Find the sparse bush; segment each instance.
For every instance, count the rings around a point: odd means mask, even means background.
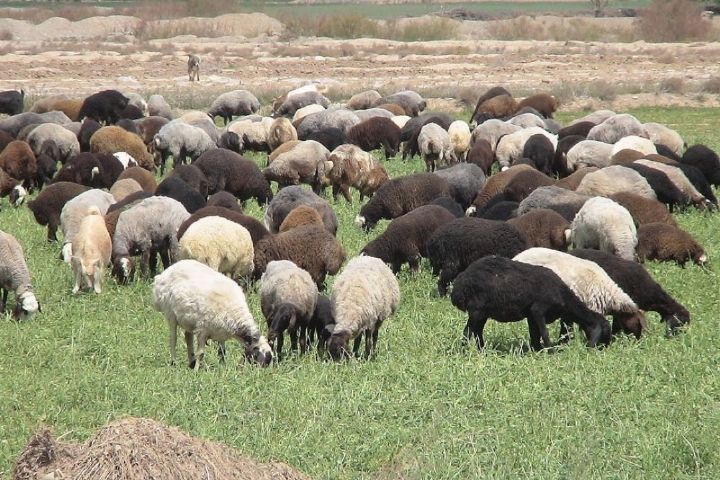
[[[662,80],[659,84],[659,91],[667,93],[683,93],[685,86],[685,80],[681,77],[670,77]]]
[[[714,94],[720,94],[720,77],[712,77],[704,82],[701,87],[701,91]]]
[[[9,41],[13,40],[14,36],[12,32],[10,30],[6,29],[0,29],[0,41]]]
[[[604,80],[598,80],[587,84],[586,88],[586,92],[587,96],[594,97],[604,101],[611,101],[615,99],[617,95],[617,91],[616,86],[611,83]]]
[[[710,21],[702,17],[703,7],[698,3],[691,0],[652,0],[649,6],[641,10],[637,23],[641,39],[651,42],[677,42],[693,40],[702,40],[708,37],[711,32],[712,26]]]
[[[286,38],[307,37],[325,37],[343,39],[366,38],[378,38],[396,40],[408,42],[450,39],[457,37],[457,22],[447,18],[437,17],[415,20],[388,20],[384,22],[379,22],[359,14],[338,14],[318,17],[287,16],[279,18],[285,27],[284,34]]]

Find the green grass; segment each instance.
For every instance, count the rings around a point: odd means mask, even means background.
[[[716,446],[720,422],[720,339],[717,322],[719,284],[716,271],[654,263],[647,264],[654,277],[692,312],[692,325],[678,338],[667,339],[655,313],[651,315],[650,332],[641,342],[622,337],[605,350],[588,350],[578,340],[555,353],[527,353],[527,325],[489,322],[486,332],[487,348],[483,353],[460,345],[464,317],[445,298],[438,298],[426,264],[419,275],[401,272],[402,303],[397,313],[382,326],[376,360],[332,364],[307,355],[264,370],[240,364],[240,347],[230,344],[228,364],[220,365],[214,352],[209,352],[207,367],[196,373],[181,365],[170,367],[165,321],[151,306],[149,282],[121,288],[108,278],[102,294],[71,295],[71,269],[58,259],[58,246],[45,243],[45,229],[35,224],[27,208],[11,209],[5,200],[0,216],[0,228],[16,235],[23,244],[43,313],[27,324],[0,319],[0,342],[5,356],[0,364],[0,472],[8,474],[13,461],[35,429],[48,424],[67,440],[84,440],[108,421],[128,415],[150,417],[206,438],[224,442],[253,457],[288,462],[317,479],[624,478],[673,479],[720,479],[720,451]],[[668,122],[691,142],[701,141],[720,149],[719,110],[644,109],[633,112],[643,121]],[[679,215],[677,220],[706,247],[711,259],[720,256],[720,216],[692,212]],[[339,238],[352,256],[386,224],[367,237],[351,224],[360,204],[356,195],[353,205],[334,204],[340,220]],[[420,160],[405,164],[395,159],[387,164],[392,176],[423,169]],[[256,291],[249,294],[252,310],[264,329]],[[254,204],[249,212],[259,217],[262,211]]]

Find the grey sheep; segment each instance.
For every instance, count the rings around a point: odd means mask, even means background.
[[[317,194],[327,182],[325,173],[326,163],[330,154],[329,150],[316,141],[310,140],[301,142],[289,151],[278,155],[262,172],[266,179],[270,182],[274,181],[278,183],[279,188],[304,183],[311,185]]]
[[[316,91],[307,91],[295,94],[287,97],[285,100],[274,113],[275,116],[292,116],[298,110],[309,105],[316,104],[320,105],[325,108],[330,106],[330,100],[320,93]]]
[[[40,114],[32,112],[26,112],[2,119],[0,119],[0,129],[17,138],[20,131],[25,127],[32,124],[54,123],[61,125],[69,123],[73,121],[63,113],[58,111],[53,111]]]
[[[449,192],[450,196],[462,206],[463,210],[467,209],[475,198],[478,192],[480,192],[486,183],[487,179],[481,168],[474,164],[470,163],[460,163],[449,168],[437,170],[433,173],[447,180],[450,187]]]
[[[177,120],[174,120],[161,128],[154,138],[155,149],[160,153],[161,157],[160,172],[164,174],[165,163],[169,155],[172,155],[174,165],[185,163],[186,157],[190,156],[193,161],[206,151],[217,148],[215,144],[205,131],[199,128]]]
[[[57,152],[60,156],[54,159],[64,164],[67,160],[80,153],[80,145],[76,135],[71,132],[60,125],[51,123],[45,123],[32,130],[28,137],[27,141],[36,156],[45,153],[42,148],[43,144],[49,140],[53,140],[57,148]]]
[[[490,119],[477,126],[472,132],[471,141],[471,146],[480,140],[486,140],[490,145],[493,151],[495,151],[500,138],[506,135],[522,130],[522,127],[496,119]]]
[[[333,209],[327,201],[311,191],[299,186],[292,186],[281,189],[268,205],[264,218],[264,222],[269,231],[273,233],[277,233],[280,226],[291,211],[298,206],[303,205],[307,205],[317,210],[320,215],[327,230],[334,235],[337,231],[338,225],[338,220]]]
[[[373,90],[368,90],[354,95],[350,98],[346,104],[347,108],[352,110],[367,109],[372,107],[376,102],[376,101],[381,99],[381,95],[377,91]]]
[[[593,196],[609,196],[615,193],[624,192],[630,192],[643,196],[647,198],[656,199],[656,194],[645,178],[639,173],[632,169],[618,165],[613,165],[587,174],[582,180],[576,191],[581,194]]]
[[[648,139],[648,135],[642,124],[634,116],[627,114],[618,114],[607,119],[594,127],[588,132],[587,139],[601,141],[607,143],[614,144],[622,138],[628,136],[634,135]]]
[[[258,111],[260,107],[260,102],[252,93],[246,90],[233,90],[235,91],[226,92],[218,96],[212,103],[208,111],[208,115],[213,119],[217,116],[222,116],[225,126],[231,121],[233,116],[250,115]]]
[[[16,306],[13,310],[13,317],[20,320],[26,320],[40,310],[40,306],[32,289],[29,269],[26,264],[22,247],[14,237],[6,232],[0,231],[0,314],[5,312],[8,294],[11,290],[15,295]]]
[[[545,186],[536,189],[520,202],[517,212],[518,216],[522,215],[532,210],[544,208],[555,209],[555,207],[564,205],[568,206],[577,213],[584,204],[591,196],[580,194],[574,191],[556,186]],[[573,217],[568,220],[572,221]]]
[[[418,144],[420,152],[425,162],[427,172],[434,172],[437,164],[443,164],[450,166],[459,162],[452,145],[447,130],[434,123],[429,123],[421,128],[418,138]]]
[[[336,109],[330,109],[308,115],[303,119],[301,124],[297,128],[298,138],[303,140],[313,133],[318,131],[336,128],[344,132],[351,127],[360,123],[359,117],[353,112],[346,109],[338,108]]]
[[[173,116],[172,111],[170,106],[167,102],[162,95],[154,94],[149,97],[148,104],[148,116],[156,116],[163,117],[169,120],[173,120]]]

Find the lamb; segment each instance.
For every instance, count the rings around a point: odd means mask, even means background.
[[[331,101],[319,92],[315,91],[308,91],[293,95],[289,95],[279,107],[273,111],[274,117],[285,116],[292,116],[301,108],[314,104],[318,104],[324,108],[329,108]]]
[[[641,226],[638,230],[638,239],[637,254],[640,262],[647,260],[672,261],[684,268],[685,264],[690,261],[702,266],[707,262],[708,257],[701,245],[688,233],[680,228],[663,223],[650,223]]]
[[[349,109],[354,110],[365,109],[370,108],[377,103],[377,101],[381,99],[381,95],[377,91],[373,90],[368,90],[354,95],[349,99],[345,106]]]
[[[501,322],[514,322],[527,317],[531,347],[535,350],[541,349],[541,342],[548,349],[551,345],[546,324],[552,322],[559,316],[564,323],[577,322],[585,333],[588,346],[594,347],[600,344],[608,344],[610,340],[610,326],[603,316],[589,309],[563,281],[558,275],[549,269],[496,256],[488,256],[474,262],[456,278],[451,297],[452,305],[468,314],[468,320],[464,330],[464,336],[468,342],[474,337],[479,350],[484,348],[483,330],[489,317]]]
[[[633,218],[634,222],[640,226],[645,224],[658,222],[667,224],[673,226],[677,226],[677,222],[669,211],[667,207],[659,201],[650,199],[628,192],[619,192],[608,197],[625,208],[626,208]]]
[[[133,193],[138,192],[143,190],[139,183],[135,180],[130,178],[125,178],[127,179],[118,180],[111,186],[110,191],[111,195],[113,195],[115,202],[119,202],[123,200]]]
[[[19,133],[23,128],[29,125],[35,124],[39,125],[45,123],[55,123],[60,125],[72,122],[65,114],[61,112],[54,111],[41,114],[30,112],[26,112],[2,119],[0,119],[0,130],[4,131],[18,140]]]
[[[81,193],[68,201],[63,207],[60,216],[60,224],[63,234],[63,238],[62,257],[65,262],[70,263],[73,251],[72,246],[75,237],[79,231],[82,220],[86,216],[92,207],[96,207],[102,216],[115,201],[114,197],[110,194],[97,188]]]
[[[81,121],[86,117],[92,118],[98,122],[108,125],[117,122],[120,117],[120,114],[127,106],[130,100],[117,90],[104,90],[89,96],[85,99],[78,114],[77,120]]]
[[[4,113],[13,116],[22,112],[24,108],[24,103],[25,91],[21,89],[19,92],[14,90],[4,91],[0,92],[0,113]]]
[[[52,140],[58,148],[59,158],[55,159],[63,163],[74,156],[80,153],[80,146],[77,137],[71,132],[59,125],[50,123],[46,123],[34,128],[27,138],[27,142],[36,156],[42,153],[46,153],[41,150],[41,146],[48,140]]]
[[[478,125],[483,122],[477,121],[477,116],[479,112],[482,105],[488,100],[494,97],[503,95],[512,96],[509,91],[504,88],[500,86],[496,86],[491,88],[478,98],[474,111],[470,118],[471,122],[475,121]]]
[[[626,209],[612,200],[602,197],[594,197],[587,200],[574,219],[568,232],[569,238],[575,248],[595,248],[618,256],[623,259],[633,261],[635,257],[635,251],[638,241],[637,232],[633,218]]]
[[[269,231],[273,233],[277,233],[280,226],[288,215],[292,211],[299,205],[307,205],[317,210],[323,220],[324,227],[334,236],[338,228],[338,220],[333,209],[327,201],[311,191],[305,189],[300,186],[291,186],[280,190],[267,207],[264,218],[264,222]]]
[[[249,232],[242,226],[230,220],[216,216],[208,216],[197,220],[189,226],[179,241],[179,258],[196,260],[223,274],[227,275],[236,280],[248,278],[252,275],[254,268],[253,260],[254,256],[253,242]]]
[[[651,122],[643,124],[643,126],[648,135],[649,140],[653,143],[666,146],[671,151],[678,156],[682,156],[686,145],[680,134],[664,125],[657,123]]]
[[[250,233],[254,248],[261,239],[271,234],[261,222],[250,216],[221,207],[213,206],[208,206],[197,211],[185,220],[179,227],[177,231],[177,235],[178,240],[182,240],[185,232],[192,224],[201,219],[207,217],[220,217],[233,222],[245,228]]]
[[[561,251],[566,251],[568,244],[565,232],[570,227],[570,223],[559,214],[552,210],[548,209],[538,208],[529,211],[520,216],[508,220],[507,223],[516,228],[523,236],[527,240],[529,247],[542,247],[549,248]]]
[[[624,137],[619,140],[612,146],[611,155],[612,156],[621,151],[626,149],[633,150],[640,152],[644,155],[657,154],[657,150],[654,143],[646,138],[645,138],[632,135]]]
[[[69,182],[58,182],[50,185],[41,191],[36,198],[28,203],[28,207],[32,212],[36,221],[39,225],[48,227],[47,234],[47,241],[52,242],[57,241],[56,233],[61,221],[61,212],[65,204],[73,198],[90,189],[87,187]]]
[[[535,170],[527,165],[515,165],[507,169],[489,177],[483,188],[477,195],[472,204],[466,211],[466,215],[472,215],[483,207],[497,194],[502,194],[507,186],[512,180],[516,176],[522,172],[526,171]]]
[[[310,322],[316,309],[318,294],[317,287],[308,273],[289,260],[271,261],[260,279],[260,297],[261,309],[268,325],[268,340],[275,349],[279,360],[281,360],[285,329],[289,333],[291,341],[291,350],[296,351],[298,347],[298,332],[300,337],[300,346],[302,354],[306,351]]]
[[[449,166],[459,162],[452,147],[448,133],[446,130],[434,123],[430,123],[422,127],[418,136],[418,144],[420,152],[424,159],[427,172],[435,172],[436,164],[441,162]]]
[[[610,277],[602,268],[593,262],[575,257],[569,254],[549,249],[535,247],[522,252],[512,259],[516,261],[548,268],[557,274],[561,279],[589,309],[602,315],[614,315],[614,331],[621,330],[633,334],[638,338],[647,327],[645,316],[633,301]],[[568,331],[564,327],[561,332]]]
[[[476,144],[479,140],[484,140],[488,142],[493,152],[495,151],[499,140],[506,135],[508,135],[523,130],[521,127],[496,119],[490,119],[478,125],[472,133],[471,140],[471,145]]]
[[[131,257],[139,254],[141,258],[141,272],[144,278],[148,278],[150,274],[154,274],[156,269],[156,255],[159,255],[166,270],[177,257],[178,245],[176,234],[179,227],[190,215],[178,201],[170,198],[153,196],[124,211],[119,215],[113,236],[113,249],[112,253],[113,273],[120,283],[128,283],[132,278],[135,270],[134,263]]]
[[[282,233],[267,236],[257,242],[255,249],[255,269],[254,278],[258,279],[272,260],[291,260],[299,267],[307,271],[311,276],[320,290],[324,289],[325,278],[328,273],[332,275],[336,274],[339,270],[346,257],[345,250],[332,234],[322,227],[315,225],[308,225],[297,227]]]
[[[298,138],[296,129],[288,119],[284,117],[281,117],[274,120],[270,126],[267,137],[267,143],[270,150],[273,151],[278,147],[283,144],[290,141],[297,140]]]
[[[30,147],[26,142],[20,141],[11,141],[0,153],[0,170],[4,170],[9,176],[17,180],[21,181],[25,190],[31,191],[35,188],[38,172],[37,160]],[[19,199],[20,204],[24,199]]]
[[[218,207],[222,207],[239,213],[243,213],[243,209],[239,204],[237,198],[232,194],[228,192],[224,191],[219,191],[208,198],[206,205],[209,207],[215,206]]]
[[[610,166],[612,162],[613,149],[613,145],[598,141],[590,140],[582,140],[577,143],[568,150],[565,159],[566,167],[568,172],[572,172],[579,168],[592,166],[600,168]]]
[[[623,291],[627,293],[640,308],[646,311],[654,311],[658,313],[666,324],[670,335],[676,333],[679,328],[690,322],[690,314],[687,309],[670,296],[652,277],[641,265],[633,261],[628,261],[602,251],[585,249],[575,249],[571,254],[576,257],[591,261],[599,265]]]
[[[478,166],[471,163],[461,163],[448,168],[436,170],[434,174],[447,180],[449,185],[449,194],[454,199],[465,209],[470,206],[480,190],[482,190],[487,180],[486,176]]]
[[[467,153],[470,147],[471,132],[467,123],[458,119],[448,127],[448,133],[455,156],[460,161],[464,161]]]
[[[549,133],[542,129],[535,127],[525,129],[503,136],[498,142],[496,150],[496,157],[500,165],[504,170],[522,158],[524,147],[531,136],[538,134],[544,135],[552,144],[553,152],[557,144],[557,137]]]
[[[280,233],[305,225],[314,225],[323,226],[323,220],[317,210],[307,205],[299,205],[290,212],[280,225],[279,232]]]
[[[699,206],[703,206],[710,202],[699,192],[684,173],[679,168],[658,162],[640,159],[634,162],[635,164],[642,165],[658,170],[666,174],[673,184],[681,191],[683,195],[689,198],[692,203]]]
[[[328,343],[328,351],[335,361],[348,356],[348,342],[354,338],[353,354],[357,354],[361,336],[365,335],[365,357],[370,358],[376,350],[379,328],[385,320],[394,314],[400,303],[400,289],[396,278],[387,266],[378,258],[362,256],[352,259],[335,281],[331,298],[333,315],[336,321]]]
[[[470,121],[475,120],[476,124],[480,124],[487,120],[508,117],[518,110],[518,104],[512,96],[508,95],[498,95],[487,100],[481,105],[476,108],[476,112]]]
[[[643,176],[634,170],[618,165],[613,165],[590,173],[585,176],[576,190],[578,193],[591,196],[608,196],[622,191],[631,192],[652,199],[657,198],[655,193]]]
[[[317,142],[311,140],[301,142],[289,151],[279,155],[262,172],[268,182],[274,181],[278,183],[279,188],[286,186],[304,183],[311,185],[314,192],[319,193],[326,180],[325,163],[330,154],[329,150]]]
[[[104,268],[110,262],[112,243],[100,210],[95,206],[91,206],[82,220],[77,233],[73,241],[72,256],[70,261],[75,277],[75,283],[72,294],[77,294],[83,283],[94,290],[97,295],[101,293]]]
[[[133,179],[139,183],[144,191],[152,194],[156,191],[157,185],[154,175],[144,168],[138,166],[134,166],[125,169],[118,177],[116,181],[126,179]]]
[[[392,220],[385,231],[362,248],[361,253],[367,255],[381,259],[386,263],[390,264],[393,273],[398,273],[404,263],[408,263],[412,271],[419,271],[421,257],[427,257],[427,241],[436,229],[456,218],[451,212],[439,205],[424,205]]]
[[[363,150],[368,152],[383,147],[386,159],[393,157],[398,153],[400,146],[400,141],[401,129],[390,118],[374,117],[356,124],[347,130],[347,138],[349,142],[358,146]]]
[[[173,176],[169,176],[159,184],[155,192],[155,196],[162,196],[172,198],[180,202],[187,211],[192,214],[206,205],[205,197],[179,177]]]
[[[168,156],[172,154],[174,166],[184,163],[189,155],[193,162],[199,158],[205,152],[216,149],[216,144],[205,131],[201,129],[177,120],[175,120],[162,127],[159,132],[155,135],[154,140],[155,149],[161,155],[160,170],[161,176],[164,172],[165,164]]]
[[[247,159],[236,153],[223,149],[213,149],[206,152],[195,161],[194,165],[202,171],[207,178],[209,195],[221,191],[226,191],[232,194],[243,203],[253,197],[261,207],[273,199],[273,193],[269,183],[255,163],[251,160]]]
[[[212,103],[209,109],[208,114],[213,121],[215,116],[220,116],[223,118],[225,126],[229,123],[234,115],[238,116],[255,114],[260,107],[260,102],[253,94],[246,90],[233,90],[235,91],[226,92],[218,96]]]
[[[361,202],[365,196],[371,197],[389,178],[385,168],[369,153],[354,145],[345,144],[338,147],[331,152],[326,162],[325,169],[325,174],[329,183],[332,187],[333,198],[337,200],[338,193],[342,193],[347,202],[352,203],[349,187],[354,187],[359,191]]]
[[[5,313],[9,291],[14,292],[16,305],[12,312],[13,317],[17,320],[29,320],[33,315],[41,310],[40,305],[35,295],[31,284],[30,273],[26,263],[22,247],[14,236],[0,230],[0,314]]]
[[[90,152],[112,154],[120,152],[126,152],[136,161],[139,166],[151,172],[155,171],[155,165],[152,157],[149,153],[142,140],[136,135],[116,126],[107,126],[100,129],[94,133],[90,139]]]
[[[715,152],[711,149],[704,145],[698,144],[688,148],[681,158],[681,163],[693,166],[699,169],[705,176],[710,183],[715,186],[720,186],[720,160]]]
[[[176,354],[177,330],[179,325],[185,332],[189,367],[197,370],[204,358],[204,350],[208,339],[220,342],[224,347],[224,342],[233,338],[243,343],[245,347],[245,357],[262,366],[268,366],[272,360],[272,351],[265,337],[261,335],[246,302],[242,288],[230,279],[216,272],[202,263],[192,260],[182,260],[168,268],[161,274],[155,277],[153,288],[153,307],[165,316],[170,330],[170,342],[171,360],[174,365]],[[197,335],[198,350],[196,356],[193,350],[193,335]]]
[[[163,117],[169,120],[173,120],[173,116],[172,111],[170,106],[167,102],[162,95],[156,94],[150,96],[147,103],[148,107],[148,116],[152,117],[153,116]]]
[[[368,231],[374,228],[380,219],[392,219],[400,216],[418,207],[429,203],[435,198],[450,194],[450,186],[447,180],[436,175],[428,173],[420,173],[392,179],[384,183],[371,199],[363,206],[355,220],[356,225]]]
[[[434,275],[440,275],[437,284],[440,295],[446,295],[448,286],[452,281],[474,261],[487,255],[499,255],[507,257],[513,257],[528,247],[527,241],[517,229],[508,223],[469,217],[455,219],[439,227],[428,240],[427,247],[428,254]]]
[[[466,158],[467,163],[475,164],[483,171],[486,176],[490,176],[492,164],[494,163],[495,159],[494,153],[488,141],[479,138],[472,146],[467,153]]]
[[[627,114],[617,114],[607,119],[594,127],[588,132],[587,139],[599,141],[611,144],[615,143],[624,137],[632,135],[647,138],[648,136],[643,126],[634,116]]]

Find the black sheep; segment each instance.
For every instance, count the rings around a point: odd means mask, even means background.
[[[474,261],[489,255],[498,255],[511,258],[528,248],[527,242],[520,232],[514,227],[504,222],[488,220],[470,217],[456,219],[438,228],[431,237],[427,245],[429,258],[432,266],[434,275],[439,275],[438,284],[438,290],[441,295],[445,296],[449,284]]]
[[[218,142],[218,147],[222,149],[226,149],[234,152],[238,154],[242,152],[244,146],[241,138],[236,132],[226,131],[219,137]]]
[[[563,128],[558,131],[558,140],[571,136],[580,136],[584,139],[586,139],[589,132],[596,124],[590,121],[581,121],[567,126]]]
[[[554,185],[555,181],[551,178],[538,170],[533,169],[529,169],[516,174],[505,187],[503,191],[506,200],[520,202],[536,189],[540,187]]]
[[[311,132],[304,140],[314,140],[326,147],[330,151],[332,151],[340,145],[347,143],[346,133],[342,129],[336,128],[327,128],[320,130]]]
[[[81,108],[78,114],[78,121],[82,120],[86,117],[92,118],[98,122],[107,124],[107,125],[116,123],[124,109],[128,106],[129,99],[117,90],[104,90],[89,96],[85,99]]]
[[[34,200],[29,202],[28,206],[32,212],[38,224],[48,227],[47,238],[50,242],[57,241],[56,233],[60,223],[60,217],[62,209],[67,201],[90,189],[85,186],[70,182],[60,182],[50,185],[42,190]]]
[[[463,217],[465,214],[465,212],[459,203],[452,198],[448,196],[442,196],[432,200],[428,205],[439,205],[447,210],[457,218]]]
[[[626,165],[627,168],[631,168],[639,173],[644,177],[655,193],[659,201],[667,205],[672,212],[676,206],[683,206],[688,205],[690,201],[689,197],[682,192],[668,177],[665,173],[656,169],[633,162]]]
[[[92,136],[95,132],[101,128],[101,125],[95,120],[93,118],[87,117],[82,123],[80,130],[77,136],[80,146],[81,152],[90,152],[90,140]]]
[[[476,165],[482,169],[486,176],[489,176],[491,172],[491,167],[495,160],[495,155],[489,142],[483,139],[479,139],[470,148],[466,156],[467,163],[471,163]]]
[[[699,169],[705,176],[710,183],[715,186],[720,186],[720,159],[714,151],[706,146],[701,144],[691,146],[687,149],[680,160],[681,163],[693,166]]]
[[[330,300],[326,295],[318,294],[315,310],[308,324],[308,337],[309,345],[313,344],[315,340],[315,335],[317,335],[318,347],[320,351],[324,350],[324,346],[330,338],[332,330],[332,326],[336,323],[334,315],[332,311],[332,304]]]
[[[384,183],[367,203],[361,207],[356,223],[367,231],[372,230],[380,219],[393,219],[411,211],[416,208],[429,203],[437,197],[449,195],[450,191],[450,186],[447,180],[431,173],[418,173],[392,179]]]
[[[717,206],[718,203],[708,179],[699,168],[697,168],[691,165],[676,162],[671,165],[678,168],[682,171],[698,192],[704,196],[712,205]]]
[[[422,127],[430,123],[434,123],[447,130],[453,121],[452,117],[446,113],[434,112],[428,112],[412,118],[405,124],[401,130],[400,141],[405,143],[403,147],[403,160],[419,154],[419,148],[417,140]]]
[[[118,121],[116,122],[119,126],[119,120],[135,120],[140,119],[145,117],[144,112],[136,106],[132,104],[127,104],[118,114]]]
[[[251,160],[247,159],[236,153],[229,150],[219,148],[210,150],[202,154],[193,164],[203,172],[207,178],[208,184],[208,193],[212,194],[225,190],[236,196],[242,203],[254,197],[260,206],[272,200],[273,194],[269,183],[265,178],[257,165]]]
[[[243,213],[242,207],[240,206],[236,197],[230,193],[225,191],[221,191],[214,194],[209,197],[207,203],[207,207],[213,206],[226,208],[235,211],[239,213]]]
[[[42,190],[43,186],[50,183],[57,170],[57,164],[54,159],[43,153],[36,156],[37,164],[36,185],[39,190]]]
[[[579,142],[585,139],[585,137],[578,135],[570,135],[564,137],[558,141],[553,160],[552,168],[552,172],[562,177],[568,176],[571,172],[568,170],[566,158],[568,151]]]
[[[629,295],[639,308],[646,311],[654,311],[661,315],[662,319],[666,324],[670,334],[675,333],[678,328],[690,322],[690,315],[687,309],[670,296],[651,276],[643,266],[633,261],[626,260],[612,254],[598,250],[590,249],[576,249],[569,252],[574,256],[594,262],[600,266],[623,291]],[[614,333],[618,330],[619,326],[614,323],[613,328]]]
[[[451,296],[451,302],[457,308],[468,313],[468,320],[463,334],[469,342],[473,336],[479,349],[484,348],[483,329],[489,317],[501,322],[515,322],[527,317],[531,348],[538,351],[541,347],[541,339],[546,349],[551,345],[546,325],[560,317],[564,323],[576,322],[584,331],[588,346],[594,347],[600,344],[608,344],[610,340],[610,327],[605,317],[589,309],[551,269],[519,262],[498,256],[489,256],[474,262],[456,278]]]
[[[169,176],[159,184],[155,192],[155,196],[164,196],[175,199],[182,204],[189,213],[194,213],[206,205],[206,199],[198,191],[179,177],[173,176]]]
[[[679,162],[681,161],[681,157],[679,156],[672,150],[664,144],[654,144],[656,148],[658,154]]]
[[[522,157],[530,159],[535,168],[546,175],[551,175],[555,152],[555,148],[551,141],[543,134],[534,134],[528,139],[523,148]]]
[[[401,129],[391,119],[383,117],[372,117],[348,129],[347,134],[348,141],[366,151],[371,151],[383,147],[386,159],[393,157],[397,154],[399,149]]]
[[[234,222],[246,228],[249,232],[254,246],[261,239],[271,234],[261,222],[250,216],[218,206],[207,206],[196,211],[184,222],[180,226],[177,233],[178,240],[183,236],[188,227],[199,219],[210,216],[218,216]]]
[[[24,90],[17,91],[13,90],[0,92],[0,113],[4,113],[12,116],[23,112],[24,108],[24,98],[25,94]]]
[[[516,216],[516,212],[519,206],[518,202],[506,200],[502,200],[491,204],[490,202],[481,209],[476,212],[473,216],[489,220],[506,221]]]
[[[129,132],[140,136],[140,131],[138,127],[134,121],[130,119],[122,118],[116,123],[116,126],[120,127]]]
[[[110,188],[115,182],[123,170],[123,166],[121,162],[111,154],[94,154],[86,152],[82,152],[69,160],[64,164],[51,183],[63,182],[61,181],[73,182],[94,188]]]
[[[418,271],[420,264],[420,259],[427,256],[427,241],[437,228],[455,219],[454,215],[444,208],[437,205],[425,205],[392,220],[385,231],[365,246],[360,253],[379,258],[390,265],[394,273],[398,273],[402,265],[407,263],[413,271]]]
[[[192,164],[191,165],[183,164],[175,167],[172,171],[169,177],[176,177],[181,179],[203,196],[203,198],[207,198],[208,192],[208,180],[206,176],[196,165]]]

